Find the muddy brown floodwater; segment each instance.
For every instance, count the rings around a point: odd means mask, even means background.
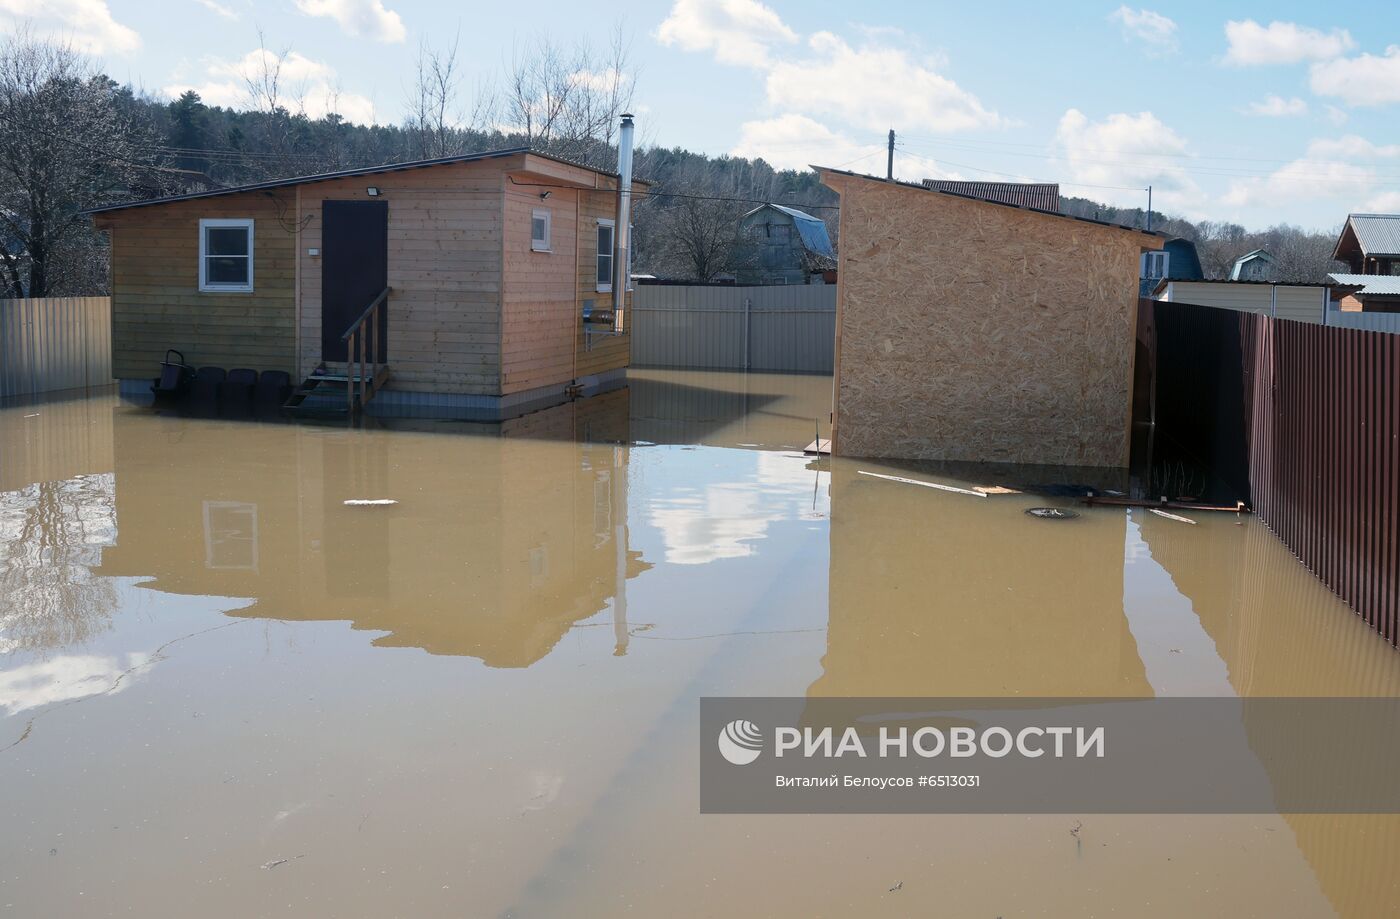
[[[1039,521],[1022,512],[1049,499],[1011,493],[981,500],[856,475],[904,468],[800,456],[829,400],[829,378],[634,371],[628,388],[497,426],[404,421],[360,430],[162,417],[109,396],[0,408],[0,916],[856,916],[1379,916],[1399,904],[1400,819],[1386,816],[703,816],[698,813],[697,699],[704,695],[921,696],[1400,695],[1400,657],[1308,574],[1257,520],[1201,513],[1196,527],[1136,512],[1087,508],[1076,521]],[[1034,473],[1003,470],[976,484],[1011,484]],[[355,498],[394,498],[389,507],[346,507]]]

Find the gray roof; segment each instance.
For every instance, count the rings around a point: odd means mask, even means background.
[[[835,253],[824,221],[810,214],[793,208],[775,204],[764,204],[751,210],[743,215],[742,221],[767,208],[770,208],[791,217],[806,250],[818,255],[834,258]]]
[[[1023,183],[924,179],[923,184],[926,188],[1043,210],[1058,211],[1060,204],[1059,187],[1057,183]]]
[[[1361,287],[1360,293],[1363,297],[1368,295],[1377,296],[1400,296],[1400,276],[1352,274],[1348,273],[1332,273],[1328,275],[1330,280],[1339,285]]]
[[[87,209],[81,213],[92,214],[167,203],[285,187],[350,177],[363,176],[528,154],[616,178],[617,174],[524,147],[516,147],[433,159],[385,164],[289,178],[204,191],[120,203]],[[642,180],[634,180],[639,184],[647,184]]]
[[[1362,250],[1368,256],[1400,256],[1400,214],[1351,214],[1348,218],[1348,223],[1354,232]]]

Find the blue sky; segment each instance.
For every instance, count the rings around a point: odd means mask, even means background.
[[[883,172],[885,132],[892,126],[900,137],[896,171],[903,177],[1017,178],[1061,181],[1064,192],[1124,204],[1143,204],[1152,183],[1157,207],[1198,219],[1234,220],[1255,228],[1284,221],[1322,230],[1338,226],[1349,211],[1400,209],[1400,5],[1352,2],[1127,5],[1108,3],[931,3],[723,0],[593,3],[536,0],[528,5],[413,0],[0,0],[0,25],[11,29],[24,20],[40,33],[65,36],[97,58],[110,74],[158,94],[194,86],[212,103],[236,104],[243,98],[239,71],[258,47],[259,28],[272,49],[292,48],[291,74],[305,89],[308,112],[324,111],[329,99],[351,120],[399,121],[419,42],[442,44],[460,29],[465,93],[500,74],[515,48],[530,44],[544,28],[554,41],[604,44],[618,22],[630,35],[639,125],[647,142],[718,154],[761,155],[777,166],[842,165],[859,171]]]

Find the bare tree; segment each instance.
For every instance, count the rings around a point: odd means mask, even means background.
[[[499,108],[505,129],[522,134],[530,146],[593,166],[614,167],[616,154],[614,147],[620,115],[632,105],[636,73],[630,62],[630,48],[620,25],[602,54],[584,43],[567,50],[546,36],[515,56],[509,69]]]
[[[9,297],[42,297],[64,289],[67,278],[88,277],[92,251],[99,248],[81,211],[140,187],[162,192],[171,177],[153,154],[153,136],[138,120],[129,94],[95,71],[71,46],[32,39],[23,29],[0,46],[0,194],[0,288]]]
[[[651,222],[655,248],[661,263],[668,272],[708,283],[724,272],[736,269],[743,250],[737,231],[739,219],[746,209],[744,203],[716,196],[694,185],[685,185],[680,189],[668,188],[669,200],[664,204],[652,202],[656,211]]]
[[[420,159],[440,158],[465,152],[467,141],[460,128],[461,117],[458,108],[458,58],[459,36],[454,35],[451,44],[441,50],[433,49],[425,39],[419,46],[415,81],[408,100],[409,112],[407,127],[415,147],[413,154]]]

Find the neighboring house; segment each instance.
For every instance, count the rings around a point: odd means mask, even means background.
[[[1034,208],[1047,211],[1058,211],[1060,206],[1059,187],[1057,183],[1019,183],[926,179],[922,183],[925,188],[939,191],[1024,207]]]
[[[1139,297],[1150,297],[1163,279],[1199,280],[1204,277],[1197,250],[1193,242],[1185,238],[1178,237],[1167,240],[1161,249],[1144,252],[1140,260]]]
[[[1345,312],[1380,312],[1391,313],[1400,312],[1400,276],[1367,274],[1333,273],[1328,276],[1335,286],[1334,295],[1337,301],[1337,308]]]
[[[1278,318],[1324,324],[1332,289],[1327,285],[1262,281],[1230,280],[1188,280],[1164,279],[1154,288],[1153,297],[1158,300],[1229,309],[1272,316]]]
[[[1237,258],[1233,264],[1229,280],[1236,281],[1276,281],[1276,262],[1273,256],[1263,249],[1256,249]]]
[[[1400,214],[1350,214],[1347,219],[1334,250],[1333,259],[1349,264],[1351,275],[1400,275]]]
[[[740,255],[736,276],[739,284],[824,284],[823,272],[834,266],[835,254],[825,223],[821,219],[800,210],[775,204],[763,204],[743,215],[739,221]]]
[[[842,196],[838,277],[833,450],[837,455],[909,459],[1125,467],[1128,461],[1140,256],[1163,245],[1163,236],[1136,229],[820,167],[820,179]]]
[[[428,414],[505,417],[622,378],[630,356],[627,328],[583,320],[583,314],[614,321],[616,241],[619,179],[609,173],[519,148],[433,160],[385,165],[106,207],[93,211],[95,223],[111,236],[113,370],[127,391],[144,390],[168,348],[176,348],[195,365],[287,371],[295,381],[309,377],[320,366],[345,374],[345,335],[382,291],[389,290],[374,345],[390,376],[374,407]]]

